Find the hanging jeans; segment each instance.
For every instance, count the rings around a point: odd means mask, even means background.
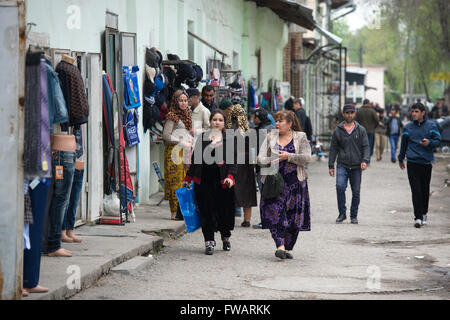
[[[76,215],[77,210],[79,201],[81,194],[83,182],[84,173],[84,169],[80,170],[75,169],[74,175],[69,204],[65,213],[64,219],[63,221],[62,230],[74,230]]]
[[[33,218],[33,224],[30,225],[29,234],[31,246],[31,250],[24,250],[23,281],[23,287],[30,289],[38,286],[40,270],[43,235],[44,223],[46,211],[47,199],[50,186],[50,179],[43,179],[36,187],[35,189],[30,191],[31,202]]]
[[[63,221],[69,203],[71,192],[74,175],[76,155],[74,152],[57,151],[52,160],[52,168],[54,180],[54,187],[49,214],[49,222],[48,239],[47,243],[48,247],[48,253],[55,252],[61,248],[61,233]],[[63,166],[63,179],[56,179],[56,173],[55,175],[56,166]]]
[[[340,214],[346,215],[346,197],[345,193],[347,188],[348,181],[349,179],[352,191],[352,201],[350,213],[352,218],[356,218],[358,214],[358,210],[360,202],[360,190],[362,174],[362,169],[351,169],[343,167],[338,165],[336,172],[336,182],[337,198],[339,213]]]

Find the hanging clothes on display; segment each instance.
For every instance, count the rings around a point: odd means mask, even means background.
[[[114,125],[113,102],[113,97],[114,93],[112,84],[108,74],[104,74],[103,79],[103,111],[108,139],[109,144],[108,167],[106,172],[105,193],[109,195],[113,191],[120,192],[121,207],[121,211],[127,209],[130,214],[134,212],[134,191],[132,182],[127,158],[125,154],[125,140],[123,130],[119,130],[122,126],[122,119],[118,118],[118,123]],[[120,149],[119,162],[120,160],[119,168],[115,168],[115,162],[116,152],[113,151],[118,148]],[[119,182],[120,187],[120,191],[117,188],[116,172],[119,172],[121,178]],[[114,135],[117,129],[119,132],[119,141],[116,141]]]
[[[33,224],[30,224],[29,229],[30,249],[24,250],[23,279],[23,288],[30,289],[37,287],[39,283],[40,268],[44,226],[47,204],[47,199],[50,187],[51,181],[50,179],[40,179],[35,183],[31,182],[29,192],[32,215],[33,215]]]
[[[62,126],[63,131],[68,131],[68,126],[81,125],[88,122],[89,111],[89,107],[86,94],[85,86],[80,72],[76,66],[66,61],[62,60],[57,66],[55,70],[58,74],[62,90],[66,103],[69,114],[69,122]]]
[[[54,188],[51,201],[48,219],[49,223],[47,239],[47,252],[49,256],[63,256],[67,257],[72,256],[71,252],[61,247],[62,235],[62,224],[70,203],[74,178],[77,153],[82,155],[82,140],[78,132],[78,147],[76,135],[52,135],[52,172],[54,179]],[[69,121],[61,125],[63,131],[69,131],[69,127],[75,127],[74,132],[77,133],[80,125],[88,122],[89,108],[85,87],[81,74],[78,68],[74,65],[75,59],[68,56],[63,56],[61,62],[57,65],[56,69],[68,111]]]
[[[49,124],[50,134],[54,133],[53,132],[53,124],[64,123],[69,121],[67,108],[63,93],[60,84],[59,80],[58,75],[53,69],[51,65],[51,61],[47,59],[46,62],[47,84],[48,99],[49,113]]]
[[[24,160],[24,167],[25,175],[29,177],[50,177],[50,170],[51,153],[50,142],[49,119],[49,113],[47,85],[46,63],[42,52],[34,53],[28,52],[26,58],[26,100],[25,115]]]

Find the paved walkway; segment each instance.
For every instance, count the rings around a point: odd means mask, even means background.
[[[203,238],[200,230],[173,241],[165,241],[163,251],[155,257],[151,265],[134,275],[113,274],[105,277],[89,289],[73,297],[75,299],[185,299],[189,300],[210,299],[365,299],[450,299],[449,277],[450,263],[450,188],[442,188],[447,175],[443,161],[436,164],[433,173],[429,226],[419,229],[414,228],[410,190],[405,172],[389,162],[386,155],[384,161],[373,163],[363,177],[359,225],[352,225],[348,222],[336,226],[337,211],[334,179],[328,177],[327,162],[313,162],[309,169],[309,182],[312,210],[312,231],[301,234],[294,252],[295,259],[282,261],[274,257],[275,247],[268,230],[247,229],[239,226],[243,218],[236,219],[236,227],[231,238],[232,252],[222,252],[220,238],[214,256],[205,256]],[[252,223],[259,223],[259,211],[254,209]]]

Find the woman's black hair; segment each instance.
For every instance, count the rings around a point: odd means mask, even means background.
[[[221,114],[223,117],[225,122],[226,117],[225,113],[220,109],[215,109],[211,112],[210,119],[209,118],[210,122],[212,121],[213,117],[217,114]]]

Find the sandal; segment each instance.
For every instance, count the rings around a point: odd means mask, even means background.
[[[245,227],[246,228],[250,227],[250,225],[251,225],[249,221],[243,221],[241,225],[241,227]]]

